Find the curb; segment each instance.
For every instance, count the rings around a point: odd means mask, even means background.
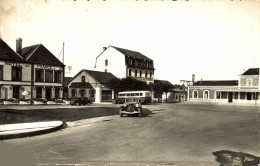
[[[27,128],[23,129],[10,130],[10,131],[9,135],[7,130],[7,134],[5,134],[1,135],[1,132],[5,132],[4,131],[0,131],[0,136],[0,140],[12,139],[17,138],[27,137],[39,135],[44,134],[50,133],[64,128],[66,127],[66,123],[59,121],[61,124],[56,126],[42,127],[38,128],[39,130],[21,132],[15,133],[15,131],[23,130],[27,130],[26,129]],[[36,123],[38,122],[33,122]],[[43,129],[46,128],[48,129]],[[29,130],[31,129],[27,129],[28,130]],[[58,122],[57,120],[56,122]],[[19,125],[18,123],[17,125]]]

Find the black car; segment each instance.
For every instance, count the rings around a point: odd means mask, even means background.
[[[74,98],[70,100],[70,104],[73,105],[89,105],[93,103],[86,97],[76,97],[78,98]]]

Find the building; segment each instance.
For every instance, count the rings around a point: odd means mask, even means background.
[[[110,47],[104,47],[102,52],[96,59],[95,69],[100,71],[109,72],[116,76],[116,77],[121,78],[131,77],[149,83],[153,83],[154,81],[154,65],[153,60],[138,52],[125,49],[112,46],[108,46]]]
[[[79,97],[87,97],[92,101],[96,101],[94,102],[98,103],[102,101],[111,101],[114,97],[114,91],[107,87],[107,84],[112,78],[116,78],[113,74],[106,72],[87,70],[83,69],[78,73],[71,79],[67,82],[68,88],[68,98]]]
[[[0,99],[18,98],[16,99],[27,98],[29,99],[34,98],[47,98],[45,99],[63,98],[63,89],[64,69],[65,65],[61,62],[46,48],[41,44],[22,48],[22,39],[20,38],[16,40],[16,52],[11,49],[1,38],[0,41],[0,84],[1,88]],[[25,91],[29,92],[29,96],[24,96],[21,94]]]
[[[259,68],[250,68],[241,75],[239,75],[239,79],[237,80],[231,80],[213,81],[215,80],[207,81],[203,81],[203,80],[195,82],[193,85],[188,87],[188,100],[193,101],[206,101],[215,102],[238,103],[242,103],[255,104],[260,103],[260,99],[259,101],[260,95],[260,86],[259,81],[260,83],[260,77]]]

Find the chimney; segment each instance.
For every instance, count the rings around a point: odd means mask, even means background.
[[[108,48],[105,47],[103,47],[103,51],[104,51]]]
[[[16,40],[16,52],[20,55],[22,56],[22,40],[23,39],[19,38],[17,39]]]
[[[195,79],[195,74],[192,74],[192,82],[194,85]]]

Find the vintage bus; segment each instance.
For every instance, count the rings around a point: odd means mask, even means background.
[[[116,101],[116,103],[122,103],[120,104],[124,103],[126,98],[139,98],[141,103],[150,103],[151,101],[151,92],[149,91],[123,91],[125,92],[120,92],[118,93],[118,97]]]

